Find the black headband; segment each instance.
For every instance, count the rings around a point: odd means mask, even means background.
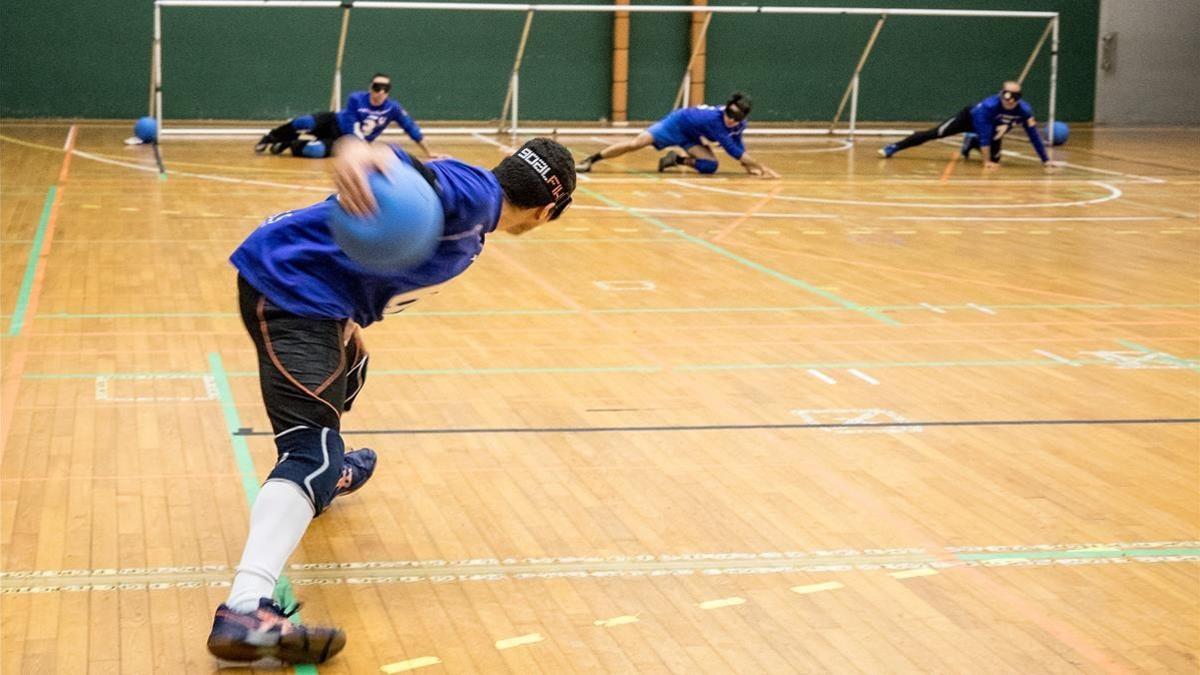
[[[550,165],[531,148],[527,145],[518,150],[513,156],[522,161],[541,177],[548,196],[555,205],[551,215],[551,220],[557,219],[572,201],[571,195],[563,181],[554,172]]]

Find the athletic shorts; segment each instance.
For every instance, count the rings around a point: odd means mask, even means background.
[[[653,146],[657,150],[662,150],[668,147],[678,146],[686,150],[701,143],[700,139],[686,136],[671,117],[669,116],[650,126],[647,130],[654,140]]]

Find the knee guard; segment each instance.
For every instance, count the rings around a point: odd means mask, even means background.
[[[307,131],[312,130],[315,126],[315,118],[311,115],[306,115],[304,116],[296,117],[291,121],[291,125],[295,130],[302,131]]]
[[[718,167],[718,161],[711,159],[694,159],[694,167],[700,174],[712,174],[716,172]]]
[[[294,427],[275,436],[279,460],[269,475],[267,480],[285,480],[296,484],[311,502],[315,515],[319,515],[329,504],[335,495],[337,484],[342,472],[345,449],[344,443],[337,431],[329,428]]]
[[[301,150],[302,156],[310,158],[323,158],[328,156],[328,147],[321,141],[313,141],[304,145],[304,146]]]

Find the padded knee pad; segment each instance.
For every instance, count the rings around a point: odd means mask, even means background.
[[[338,481],[342,472],[345,447],[339,433],[329,428],[294,427],[275,436],[279,460],[269,475],[268,479],[286,480],[297,485],[309,499],[316,515],[320,515],[333,499]]]
[[[303,116],[297,117],[290,122],[293,128],[300,131],[305,131],[312,130],[315,126],[315,118],[311,115],[307,115]]]
[[[694,163],[694,167],[700,174],[712,174],[716,172],[718,168],[718,161],[710,159],[695,159]]]
[[[328,154],[328,147],[321,141],[313,141],[304,145],[302,149],[302,156],[310,158],[325,158]]]

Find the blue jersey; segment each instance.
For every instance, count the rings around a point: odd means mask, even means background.
[[[358,91],[350,94],[345,108],[337,113],[339,128],[343,134],[355,134],[370,142],[379,136],[391,121],[397,121],[414,141],[423,141],[423,135],[419,127],[398,102],[388,97],[381,106],[371,106],[369,91]]]
[[[740,159],[745,152],[742,135],[747,125],[745,119],[732,128],[727,127],[724,122],[723,108],[708,105],[677,109],[648,129],[655,141],[655,148],[660,149],[671,146],[678,146],[685,149],[706,141],[718,143],[733,159]]]
[[[325,220],[335,205],[335,196],[317,204],[268,217],[233,253],[230,260],[244,278],[274,304],[295,315],[313,318],[350,319],[364,327],[408,306],[435,285],[439,285],[462,273],[482,251],[485,235],[497,227],[504,193],[492,172],[451,159],[433,161],[425,165],[437,178],[436,189],[444,211],[444,233],[432,258],[413,270],[383,275],[368,272],[354,263],[335,243]],[[403,161],[410,161],[403,151],[393,148]]]
[[[979,139],[981,148],[988,148],[994,140],[999,140],[1013,127],[1019,125],[1024,128],[1032,144],[1043,162],[1049,159],[1041,139],[1033,122],[1033,111],[1031,106],[1021,99],[1013,110],[1006,110],[1002,105],[1000,94],[989,96],[971,109],[972,124]]]

